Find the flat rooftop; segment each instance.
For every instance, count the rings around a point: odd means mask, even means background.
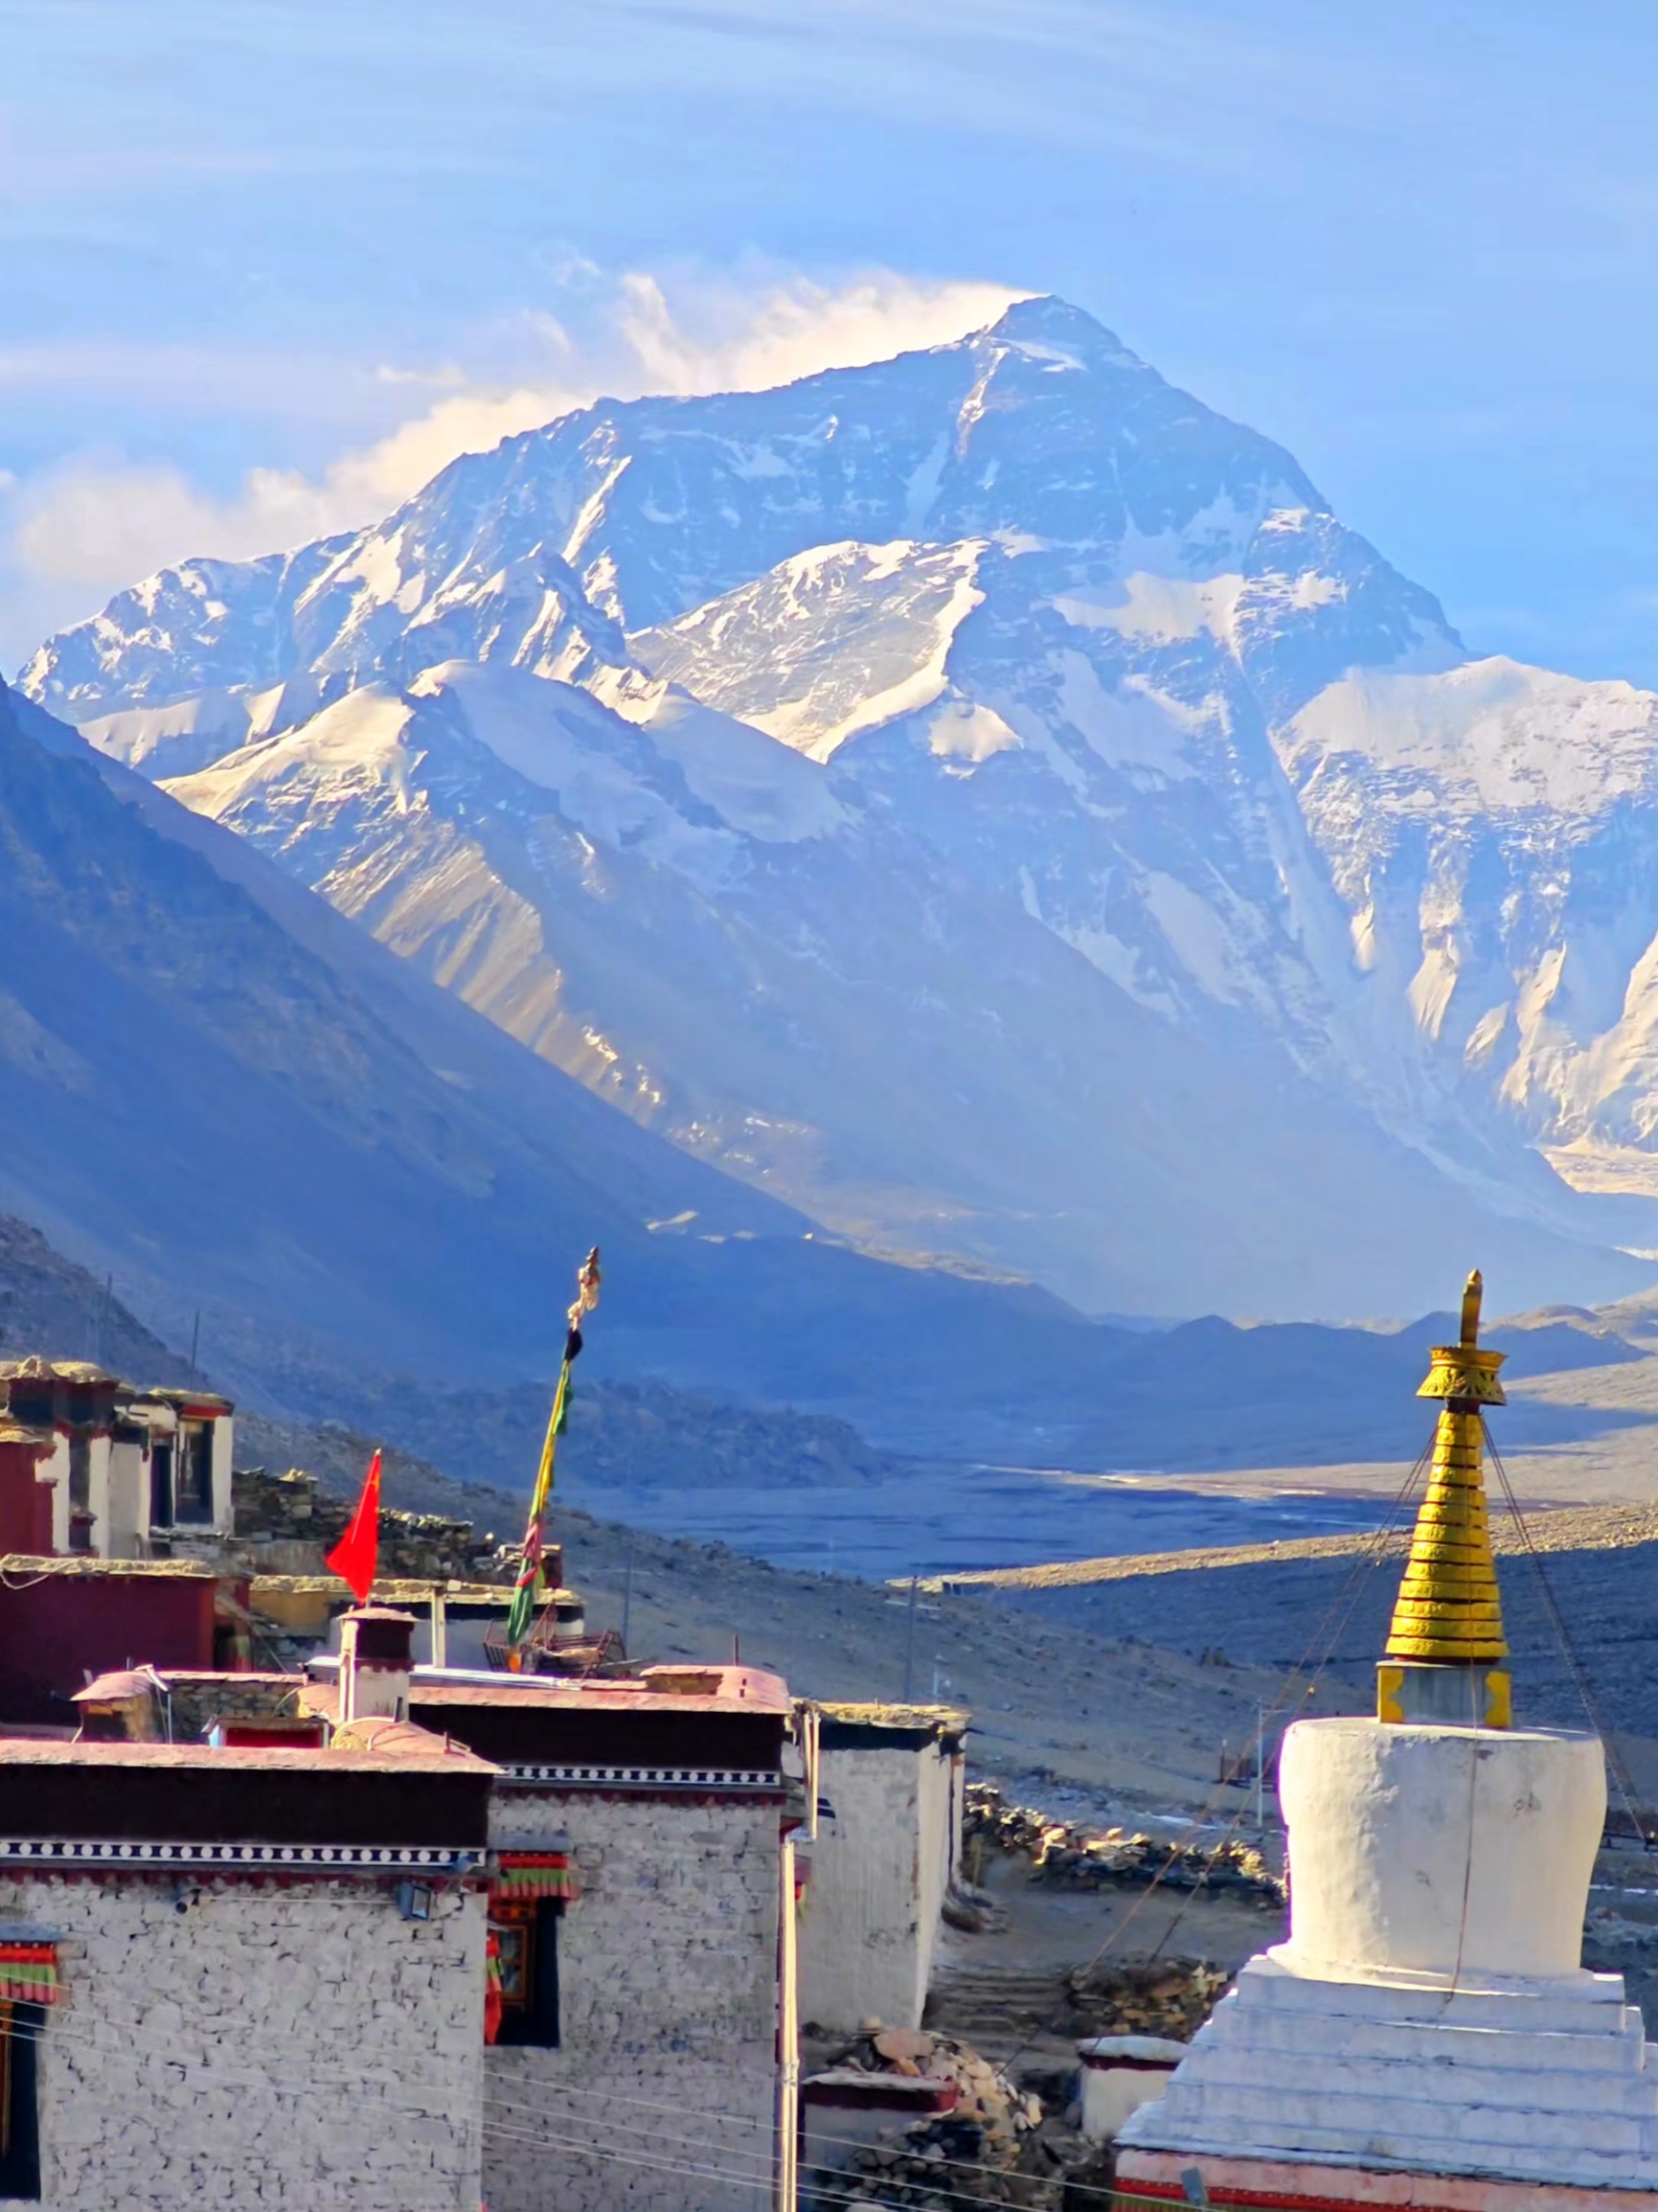
[[[206,1743],[166,1744],[0,1737],[0,1768],[85,1768],[231,1774],[313,1773],[331,1777],[344,1772],[407,1775],[411,1770],[493,1772],[493,1767],[457,1743],[445,1750],[440,1739],[430,1738],[433,1748],[396,1753],[300,1746],[213,1746]]]
[[[0,1574],[37,1581],[52,1577],[70,1579],[103,1576],[138,1577],[148,1579],[217,1579],[216,1570],[205,1562],[189,1560],[122,1560],[77,1552],[57,1555],[9,1554],[0,1558]],[[187,1528],[178,1533],[187,1537],[193,1532]]]
[[[498,1676],[418,1665],[411,1675],[410,1706],[578,1712],[587,1714],[790,1715],[794,1704],[785,1680],[766,1671],[738,1665],[647,1668],[641,1677],[608,1678],[502,1674]],[[309,1660],[311,1690],[301,1697],[302,1711],[330,1713],[333,1708],[339,1658],[330,1653]]]
[[[282,1846],[377,1851],[481,1849],[487,1844],[489,1796],[497,1769],[463,1747],[411,1746],[407,1733],[395,1744],[378,1742],[364,1750],[87,1742],[32,1739],[0,1739],[0,1792],[6,1808],[0,1857],[9,1866],[36,1860],[80,1862],[106,1857],[114,1867],[164,1866],[205,1852],[241,1864]]]

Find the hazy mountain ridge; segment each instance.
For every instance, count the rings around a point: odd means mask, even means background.
[[[571,1268],[591,1241],[603,1247],[608,1283],[586,1370],[593,1378],[648,1378],[713,1397],[796,1404],[813,1414],[902,1405],[907,1435],[925,1434],[939,1411],[1011,1397],[1029,1368],[1084,1405],[1123,1337],[1037,1290],[883,1265],[820,1240],[802,1216],[653,1138],[430,984],[235,838],[26,706],[0,697],[0,1205],[41,1224],[57,1246],[117,1280],[173,1336],[203,1310],[202,1359],[235,1390],[313,1416],[341,1401],[341,1369],[453,1381],[534,1375],[557,1342]]]
[[[862,1238],[970,1251],[1118,1310],[1374,1311],[1420,1306],[1470,1242],[1513,1268],[1514,1298],[1608,1294],[1631,1276],[1600,1243],[1654,1243],[1643,890],[1613,903],[1612,864],[1640,846],[1654,719],[1647,696],[1470,661],[1435,601],[1343,526],[1283,449],[1178,392],[1077,309],[1032,300],[962,343],[758,394],[602,404],[455,463],[386,523],[224,586],[219,564],[186,563],[42,647],[26,680],[95,739],[245,834],[511,1033],[663,1132]],[[775,741],[743,757],[748,819],[698,771],[732,749],[738,722]],[[257,602],[270,616],[238,666],[234,622],[201,610]],[[1581,739],[1579,780],[1536,767],[1557,730]],[[1492,748],[1490,697],[1509,683],[1516,735]],[[1337,1208],[1355,1212],[1349,1249],[1329,1252],[1320,1225]],[[1605,1197],[1576,1199],[1530,1147]],[[350,707],[338,687],[373,687],[380,705]],[[566,682],[616,712],[598,719]],[[788,827],[760,834],[755,804]]]

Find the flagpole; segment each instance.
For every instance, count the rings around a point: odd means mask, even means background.
[[[512,1672],[522,1671],[522,1648],[530,1630],[536,1598],[545,1590],[542,1564],[545,1516],[553,1486],[557,1440],[567,1425],[573,1391],[570,1369],[582,1348],[581,1321],[598,1306],[601,1285],[598,1247],[592,1248],[578,1274],[577,1296],[567,1311],[565,1343],[535,1480],[507,1628],[507,1668]]]

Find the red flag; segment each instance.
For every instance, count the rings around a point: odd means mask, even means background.
[[[376,1448],[369,1466],[356,1510],[341,1539],[326,1559],[328,1568],[347,1582],[359,1605],[367,1604],[376,1575],[378,1518],[380,1497],[381,1451]]]

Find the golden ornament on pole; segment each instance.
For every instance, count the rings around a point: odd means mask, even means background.
[[[1506,1356],[1478,1346],[1483,1282],[1477,1270],[1469,1275],[1463,1297],[1460,1343],[1433,1348],[1430,1371],[1418,1395],[1442,1401],[1426,1494],[1421,1503],[1378,1677],[1378,1712],[1385,1721],[1430,1717],[1402,1709],[1406,1676],[1424,1666],[1477,1670],[1484,1683],[1476,1719],[1487,1726],[1509,1724],[1509,1676],[1498,1670],[1508,1655],[1484,1476],[1484,1407],[1507,1403],[1497,1373]]]

